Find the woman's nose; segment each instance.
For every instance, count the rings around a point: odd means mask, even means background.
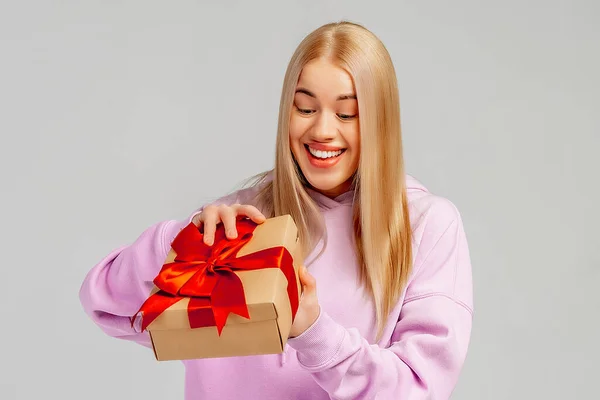
[[[317,118],[318,118],[311,132],[311,138],[316,141],[322,141],[324,142],[334,140],[337,134],[337,129],[334,117],[326,113],[320,113]]]

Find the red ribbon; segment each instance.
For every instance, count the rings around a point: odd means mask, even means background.
[[[269,248],[237,258],[237,254],[241,248],[251,240],[256,224],[249,220],[245,219],[237,222],[238,238],[231,240],[226,238],[222,224],[216,228],[214,246],[206,246],[203,241],[203,235],[193,223],[186,226],[173,241],[172,248],[177,253],[173,262],[164,264],[154,283],[159,291],[148,298],[132,319],[132,325],[137,314],[142,313],[142,331],[165,310],[184,298],[190,298],[188,306],[188,316],[191,328],[216,326],[220,335],[230,312],[249,319],[249,315],[242,283],[235,271],[269,268],[281,268],[288,281],[287,289],[292,311],[292,318],[296,314],[299,302],[297,285],[292,256],[284,246]]]

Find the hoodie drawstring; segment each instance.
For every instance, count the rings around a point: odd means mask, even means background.
[[[282,353],[280,353],[280,366],[284,366],[287,361],[288,345],[286,344]]]

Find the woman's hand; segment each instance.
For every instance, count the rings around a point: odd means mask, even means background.
[[[209,205],[204,208],[202,212],[194,217],[192,221],[196,226],[203,226],[203,239],[205,244],[210,246],[214,244],[214,239],[216,228],[219,223],[223,223],[227,239],[235,239],[237,236],[236,221],[241,217],[247,217],[259,225],[267,219],[256,207],[249,205],[234,204],[230,206],[226,205]],[[307,272],[306,267],[302,266],[299,269],[299,277],[303,290],[298,309],[292,326],[290,332],[290,337],[296,337],[313,325],[320,313],[320,307],[318,302],[315,278]]]
[[[202,212],[193,218],[192,222],[197,226],[203,225],[203,239],[205,244],[211,246],[214,244],[214,239],[216,228],[219,223],[223,223],[227,239],[233,239],[237,238],[236,222],[239,217],[247,217],[259,225],[267,219],[256,207],[249,205],[234,204],[230,206],[226,205],[209,205],[204,208]]]
[[[317,296],[316,281],[314,277],[310,275],[305,266],[300,266],[299,271],[300,285],[301,283],[303,290],[298,309],[293,324],[291,328],[289,337],[292,338],[300,335],[315,323],[320,313],[320,307]]]

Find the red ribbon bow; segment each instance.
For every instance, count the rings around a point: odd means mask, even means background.
[[[192,222],[184,228],[173,241],[172,248],[177,253],[173,262],[164,264],[158,276],[153,280],[159,291],[148,298],[132,319],[132,325],[137,314],[142,313],[142,331],[165,310],[182,299],[189,297],[188,316],[191,328],[216,326],[220,335],[230,312],[249,319],[249,314],[241,280],[234,271],[239,270],[253,270],[267,268],[280,268],[284,273],[288,281],[287,289],[292,311],[292,318],[296,315],[299,299],[292,256],[284,246],[269,248],[237,258],[237,254],[242,247],[251,240],[256,224],[249,220],[245,219],[237,222],[238,238],[231,240],[226,238],[222,224],[217,228],[213,247],[204,244],[203,235]]]

